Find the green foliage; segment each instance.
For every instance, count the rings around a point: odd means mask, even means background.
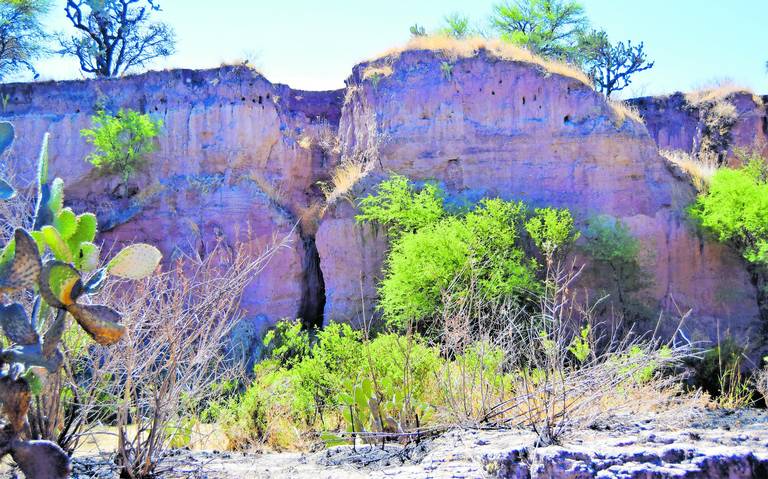
[[[524,298],[529,292],[538,289],[536,260],[525,254],[521,235],[526,229],[539,248],[565,251],[578,237],[569,211],[548,208],[538,209],[530,219],[525,204],[485,198],[472,210],[462,215],[449,214],[444,207],[444,191],[429,183],[419,190],[405,176],[393,175],[390,179],[380,183],[377,196],[369,196],[360,202],[361,213],[356,220],[374,222],[386,226],[392,242],[386,262],[385,278],[379,284],[379,306],[388,325],[403,329],[413,320],[424,332],[430,328],[430,320],[438,314],[444,294],[465,295],[473,287],[488,300],[510,297]]]
[[[352,329],[349,325],[332,322],[317,334],[307,353],[304,347],[310,343],[307,336],[296,326],[298,322],[284,321],[277,325],[269,343],[268,357],[254,367],[255,379],[244,394],[224,405],[220,414],[233,443],[241,445],[267,442],[284,444],[285,429],[294,431],[309,428],[332,429],[343,423],[351,426],[344,416],[349,414],[349,395],[365,382],[370,385],[368,399],[375,397],[380,411],[404,427],[413,425],[417,413],[422,420],[430,417],[423,399],[434,393],[430,385],[443,362],[438,348],[428,346],[424,339],[416,335],[382,334],[369,341],[364,340],[361,333]],[[369,409],[355,412],[356,417],[361,414],[358,424],[372,425]],[[271,348],[276,343],[284,346]]]
[[[519,230],[525,214],[524,204],[493,199],[482,201],[474,210],[463,217],[450,216],[402,237],[395,241],[387,258],[385,278],[380,283],[380,307],[388,324],[400,328],[406,327],[409,321],[417,322],[428,320],[438,314],[443,294],[449,290],[453,294],[465,294],[473,283],[479,287],[481,293],[491,299],[512,295],[523,295],[528,291],[536,288],[535,273],[536,265],[535,260],[527,258],[519,243]],[[428,328],[428,322],[421,327]]]
[[[515,0],[495,5],[491,21],[492,26],[500,35],[502,39],[528,48],[534,52],[547,57],[570,59],[575,58],[578,39],[581,33],[587,28],[588,22],[581,4],[573,0]]]
[[[0,80],[9,75],[27,70],[38,76],[32,64],[47,53],[45,43],[48,37],[42,24],[42,18],[51,8],[51,0],[2,0],[0,4]]]
[[[391,238],[395,239],[406,233],[413,233],[422,227],[436,222],[446,215],[444,207],[444,193],[439,187],[433,184],[426,184],[419,190],[404,176],[395,174],[380,184],[376,195],[370,195],[359,202],[361,213],[355,217],[358,222],[368,222],[377,223],[387,228],[387,232]]]
[[[743,167],[737,169],[727,168],[719,168],[713,176],[707,193],[698,196],[697,200],[689,209],[690,215],[722,242],[729,242],[736,246],[747,261],[761,265],[768,265],[768,165],[764,159],[754,154]]]
[[[469,37],[472,33],[470,26],[470,21],[468,17],[457,13],[453,13],[444,17],[445,26],[439,30],[439,33],[446,36],[457,39],[464,39]]]
[[[627,317],[632,320],[645,319],[648,314],[636,295],[650,285],[650,277],[640,263],[639,257],[641,244],[632,234],[627,225],[617,218],[605,215],[601,215],[591,219],[584,234],[587,240],[584,249],[590,256],[592,260],[591,268],[595,278]]]
[[[575,336],[572,340],[568,348],[568,350],[576,359],[579,363],[583,363],[587,360],[591,353],[590,340],[589,336],[592,327],[588,324],[581,329],[579,336]]]
[[[568,248],[580,237],[580,233],[575,229],[573,218],[569,210],[565,209],[543,208],[537,208],[534,215],[525,224],[526,230],[538,249],[547,257],[557,254],[567,252]]]
[[[410,33],[412,37],[423,37],[427,35],[426,30],[424,27],[418,24],[413,24],[409,29]]]
[[[87,139],[94,147],[94,151],[86,159],[100,171],[111,174],[119,174],[125,182],[137,172],[146,166],[148,156],[156,150],[155,140],[163,126],[162,120],[153,120],[149,114],[140,114],[134,110],[120,110],[114,117],[102,110],[92,117],[93,128],[81,130],[81,135]]]
[[[281,364],[291,367],[302,360],[309,355],[310,349],[310,342],[309,333],[302,328],[302,323],[299,319],[294,321],[284,321],[278,322],[275,328],[269,330],[263,339],[263,343],[265,347],[264,354],[264,358],[272,358],[276,360]]]

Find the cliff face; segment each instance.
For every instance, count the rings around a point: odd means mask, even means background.
[[[637,98],[631,101],[638,109],[645,122],[648,130],[660,149],[681,150],[691,154],[698,154],[707,143],[707,136],[712,134],[712,123],[717,121],[704,107],[691,105],[684,94],[676,93],[670,96]],[[734,158],[733,152],[734,148],[756,148],[764,153],[768,153],[768,109],[763,98],[744,92],[736,92],[717,99],[733,106],[730,114],[733,118],[727,119],[726,125],[718,125],[723,129],[724,137],[719,146],[726,162],[732,162]]]
[[[609,107],[601,97],[576,79],[544,72],[528,64],[501,60],[485,53],[462,59],[428,51],[407,51],[355,67],[346,91],[309,93],[274,84],[244,68],[151,73],[126,79],[0,86],[0,94],[9,99],[2,117],[15,123],[19,137],[10,158],[27,179],[44,131],[51,131],[51,172],[66,179],[70,204],[98,210],[108,244],[138,239],[158,245],[171,258],[178,251],[192,250],[205,254],[219,240],[232,246],[238,237],[256,250],[277,235],[292,237],[292,248],[282,250],[247,290],[244,302],[257,330],[278,320],[311,310],[327,319],[358,321],[371,312],[386,246],[383,231],[354,223],[354,206],[342,200],[331,206],[315,227],[294,227],[299,216],[320,196],[316,183],[327,178],[341,156],[333,148],[319,147],[323,139],[338,132],[341,155],[349,157],[364,150],[377,151],[372,170],[359,187],[364,194],[392,170],[418,180],[435,179],[443,185],[454,201],[474,201],[486,195],[523,200],[534,206],[570,207],[581,222],[593,215],[606,213],[624,219],[646,248],[647,266],[656,277],[650,294],[663,310],[694,309],[687,331],[696,338],[713,338],[718,328],[756,340],[761,329],[754,288],[738,256],[725,247],[696,236],[681,211],[694,195],[690,186],[672,177],[644,126]],[[114,178],[98,177],[83,160],[90,150],[79,134],[99,104],[149,112],[165,121],[165,129],[150,168],[126,186]],[[373,80],[365,75],[370,67],[389,73]],[[649,129],[659,139],[655,124],[650,118]],[[689,131],[665,135],[682,139]]]
[[[753,286],[739,258],[727,248],[699,237],[687,223],[682,210],[694,197],[693,190],[673,177],[644,126],[610,108],[602,98],[580,82],[564,76],[550,75],[520,63],[499,61],[487,56],[456,60],[449,78],[441,69],[444,57],[420,52],[408,52],[388,61],[393,73],[374,84],[363,80],[365,70],[379,65],[357,65],[350,80],[340,124],[340,137],[346,155],[369,147],[372,142],[380,142],[380,157],[371,176],[380,177],[391,170],[417,180],[437,179],[452,196],[474,201],[484,196],[521,199],[534,206],[570,207],[580,221],[598,213],[621,217],[644,243],[647,268],[655,274],[650,295],[668,312],[693,308],[695,320],[686,325],[686,332],[700,339],[714,339],[718,320],[723,330],[730,328],[757,341],[761,329]],[[343,223],[350,229],[353,220],[348,213],[335,215],[333,228],[320,228],[317,240],[327,244],[326,234],[347,243],[341,250],[356,251],[364,243],[352,236],[336,236]],[[354,288],[329,291],[329,304],[348,303],[360,297],[360,285],[355,283]],[[345,260],[326,255],[323,265]]]
[[[302,205],[327,166],[319,149],[301,147],[302,137],[322,127],[333,128],[338,122],[342,92],[302,92],[271,83],[250,69],[229,67],[216,70],[156,72],[124,79],[0,86],[0,94],[9,99],[2,117],[15,123],[18,137],[13,147],[11,162],[23,180],[30,178],[44,132],[50,132],[50,171],[66,180],[68,204],[97,211],[106,243],[110,244],[139,240],[157,245],[169,259],[183,252],[208,253],[220,239],[227,247],[244,240],[255,252],[277,237],[290,237],[293,248],[279,250],[268,269],[247,290],[243,301],[251,314],[272,322],[283,317],[295,317],[304,287],[302,269],[304,246],[297,233],[293,211],[281,205]],[[164,129],[150,167],[125,186],[115,177],[99,177],[84,159],[92,150],[79,134],[80,129],[90,127],[90,117],[100,106],[109,109],[130,108],[149,113],[164,121]],[[279,199],[273,194],[270,190],[282,192]]]

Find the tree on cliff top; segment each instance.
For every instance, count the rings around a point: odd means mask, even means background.
[[[494,12],[491,17],[491,25],[500,35],[502,39],[524,46],[536,53],[544,56],[571,59],[575,53],[579,38],[588,26],[588,22],[583,6],[577,2],[572,0],[513,0],[515,1],[494,5]]]
[[[610,97],[611,93],[626,88],[631,82],[630,77],[636,73],[649,69],[654,66],[654,62],[648,60],[644,50],[643,42],[633,46],[631,41],[623,42],[614,45],[610,43],[607,33],[601,30],[582,35],[579,40],[578,50],[583,68],[593,81],[596,90],[603,92],[606,96]]]
[[[40,22],[40,18],[49,10],[50,4],[49,0],[0,0],[0,80],[4,77],[22,70],[27,69],[34,73],[32,62],[45,53],[44,43],[47,37]]]
[[[65,14],[79,34],[66,38],[59,38],[62,48],[61,53],[76,56],[79,60],[82,71],[94,74],[99,77],[112,77],[120,75],[133,67],[141,67],[151,60],[173,54],[175,49],[175,36],[172,28],[166,23],[149,21],[152,13],[160,10],[159,4],[154,0],[67,0]]]

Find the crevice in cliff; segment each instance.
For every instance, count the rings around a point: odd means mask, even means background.
[[[321,262],[314,235],[300,233],[304,255],[302,261],[302,286],[301,299],[298,314],[304,328],[308,330],[321,328],[324,323],[324,312],[326,301],[325,283],[321,266]]]

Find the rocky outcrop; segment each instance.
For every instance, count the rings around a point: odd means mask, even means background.
[[[179,254],[207,254],[219,241],[230,247],[239,241],[247,243],[255,253],[277,238],[289,237],[292,247],[279,250],[268,267],[245,292],[244,303],[251,317],[263,318],[259,330],[284,317],[296,317],[305,287],[305,245],[296,226],[296,210],[308,203],[316,182],[325,176],[329,161],[325,154],[306,140],[323,128],[334,129],[338,123],[343,92],[304,92],[273,84],[255,71],[242,67],[227,67],[204,71],[181,70],[151,73],[122,79],[33,84],[1,85],[0,95],[7,99],[2,117],[15,123],[17,136],[10,161],[21,182],[32,177],[32,170],[44,132],[50,132],[50,172],[65,179],[69,205],[97,211],[107,248],[120,243],[139,240],[158,245],[169,262]],[[90,126],[90,117],[98,108],[129,108],[148,113],[164,121],[164,131],[148,168],[124,186],[118,178],[98,176],[84,159],[91,150],[78,131]]]
[[[486,195],[524,201],[534,206],[569,207],[582,222],[592,215],[607,214],[622,218],[644,243],[647,267],[655,274],[650,293],[661,309],[674,313],[692,308],[694,320],[685,325],[689,337],[701,340],[715,340],[717,324],[759,342],[761,330],[754,289],[740,259],[730,249],[702,238],[686,219],[682,209],[693,200],[693,189],[673,177],[644,126],[610,107],[601,96],[575,78],[548,73],[519,62],[500,61],[489,54],[453,60],[436,52],[409,51],[355,67],[348,88],[339,129],[343,151],[348,157],[379,142],[379,155],[371,175],[374,179],[393,171],[417,180],[438,180],[456,202],[473,202]],[[329,291],[329,304],[347,303],[361,294],[359,284],[352,288]],[[365,79],[364,70],[386,64],[393,73],[374,82]],[[349,212],[333,216],[334,229],[351,228],[354,221]],[[353,236],[340,236],[335,241],[347,242],[342,251],[357,251],[362,243]],[[346,258],[322,257],[324,266]],[[453,62],[450,77],[441,66],[446,62]],[[327,232],[320,228],[319,239]]]
[[[707,143],[705,136],[709,133],[707,108],[691,105],[684,94],[679,92],[672,95],[659,97],[646,97],[630,100],[638,109],[645,122],[648,130],[660,149],[681,150],[694,155],[700,152],[703,144]],[[733,152],[734,148],[756,148],[768,154],[768,112],[764,99],[746,92],[735,92],[718,99],[732,105],[733,109],[728,114],[733,116],[725,129],[722,148],[726,161],[733,161],[734,157]]]
[[[253,454],[205,452],[179,454],[179,469],[196,467],[205,471],[206,477],[277,478],[308,479],[345,477],[350,478],[453,479],[457,478],[540,479],[752,479],[768,478],[768,446],[764,440],[768,431],[764,423],[717,429],[690,427],[672,430],[647,423],[631,426],[622,431],[606,432],[587,431],[571,434],[559,446],[535,447],[536,435],[520,430],[454,430],[434,439],[428,439],[405,447],[394,445],[366,445],[333,447],[313,454],[285,453]],[[81,477],[111,477],[106,474],[96,476],[91,468]],[[77,460],[74,469],[83,468]]]
[[[714,339],[716,331],[736,330],[742,338],[761,341],[755,289],[737,254],[696,234],[681,210],[694,197],[692,188],[669,173],[645,127],[611,106],[577,78],[546,71],[537,65],[503,59],[482,48],[477,54],[460,57],[445,52],[405,50],[355,67],[344,92],[302,92],[268,82],[263,76],[245,67],[157,72],[116,80],[1,85],[0,94],[6,100],[1,118],[14,121],[19,135],[11,159],[24,178],[31,178],[31,165],[44,132],[51,132],[51,171],[66,179],[71,205],[97,210],[108,245],[137,239],[159,245],[169,259],[184,252],[207,254],[219,241],[232,246],[239,239],[257,250],[275,237],[290,236],[293,246],[282,250],[247,290],[244,303],[257,331],[281,318],[307,314],[311,323],[328,319],[358,321],[371,315],[386,245],[383,231],[354,222],[355,206],[343,200],[331,205],[320,220],[299,222],[321,196],[316,182],[327,179],[340,158],[375,149],[372,170],[356,191],[364,194],[392,170],[418,180],[438,180],[455,202],[474,202],[485,195],[524,200],[534,206],[570,207],[581,222],[593,215],[608,214],[622,218],[643,241],[655,280],[650,292],[654,305],[671,312],[693,308],[694,314],[685,329],[693,339]],[[166,126],[149,168],[128,184],[97,175],[84,160],[90,149],[79,134],[98,107],[131,108],[162,118]],[[682,142],[688,131],[659,134],[648,120],[652,134]],[[338,132],[341,152],[323,145]],[[367,75],[369,67],[383,73]]]

